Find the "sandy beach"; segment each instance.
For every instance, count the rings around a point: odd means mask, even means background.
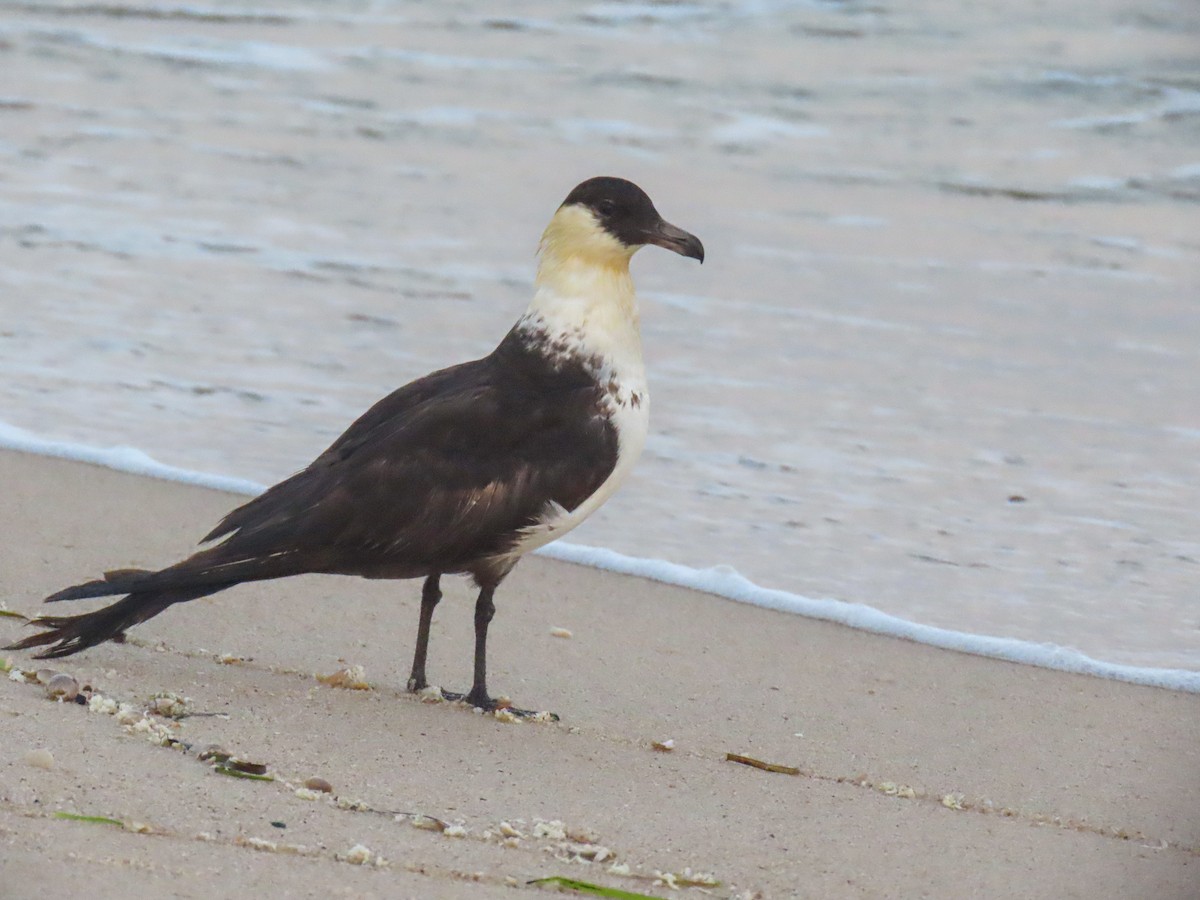
[[[522,564],[500,594],[492,644],[493,687],[519,704],[558,712],[560,723],[503,722],[446,704],[425,704],[403,692],[416,620],[418,584],[315,577],[248,586],[173,609],[137,629],[125,645],[104,645],[52,666],[135,710],[123,718],[48,699],[41,685],[0,681],[5,752],[0,767],[0,867],[4,897],[316,896],[477,898],[535,896],[532,879],[562,876],[663,897],[1196,897],[1200,884],[1200,697],[971,657],[738,604],[680,589],[533,557]],[[170,563],[240,497],[60,460],[0,452],[1,596],[11,610],[35,614],[45,593],[108,568]],[[454,583],[435,618],[430,678],[460,688],[469,673],[470,607],[465,584]],[[265,764],[273,782],[227,778],[191,754],[155,744],[155,725],[196,748],[216,743],[242,759]],[[144,704],[163,691],[188,698],[194,716],[139,725]],[[338,689],[314,678],[362,665],[370,690]],[[725,760],[730,751],[799,770],[797,775],[767,772]],[[663,878],[709,873],[721,886],[670,889]],[[328,780],[334,793],[306,800],[295,789],[313,775]],[[358,844],[387,865],[355,865],[345,857]],[[116,819],[126,826],[58,819],[59,812]],[[0,641],[22,634],[18,619],[0,618]],[[6,654],[16,669],[39,668],[26,654]]]
[[[654,407],[646,451],[625,488],[570,537],[582,545],[699,569],[729,566],[762,587],[865,606],[922,625],[1068,648],[1126,666],[1200,670],[1200,430],[1195,399],[1200,343],[1198,6],[1179,0],[1022,0],[1000,6],[871,2],[517,2],[497,15],[466,2],[28,2],[0,3],[0,433],[139,454],[185,469],[267,484],[302,466],[383,393],[432,369],[489,352],[529,301],[538,234],[573,183],[603,172],[642,183],[666,217],[705,240],[704,267],[648,252],[634,260]],[[420,585],[315,577],[242,587],[169,610],[129,636],[52,665],[93,690],[90,706],[50,700],[29,654],[0,652],[0,897],[537,897],[537,879],[572,878],[659,898],[1194,898],[1200,895],[1200,696],[972,657],[538,556],[525,561],[499,591],[489,646],[491,689],[561,721],[510,722],[406,694]],[[174,563],[242,496],[0,449],[0,604],[33,616],[48,593],[113,568]],[[472,596],[454,580],[435,618],[429,675],[448,690],[468,687]],[[268,781],[223,774],[197,752],[211,744],[265,769]],[[361,691],[317,679],[360,666]],[[20,617],[1,616],[0,645],[24,634]],[[726,759],[733,752],[785,769],[770,772]]]

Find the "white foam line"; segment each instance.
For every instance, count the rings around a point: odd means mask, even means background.
[[[1090,675],[1138,684],[1200,693],[1200,671],[1129,666],[1097,660],[1073,649],[1051,644],[965,633],[908,621],[866,605],[830,599],[815,599],[754,584],[728,565],[699,570],[662,560],[631,557],[606,549],[571,544],[560,541],[536,551],[548,557],[671,584],[741,602],[845,625],[856,629],[896,637],[951,650],[1067,672]]]
[[[124,446],[101,448],[42,438],[20,428],[0,421],[0,448],[88,463],[123,472],[252,496],[262,493],[266,486],[247,480],[199,472],[163,464],[135,448]]]
[[[559,541],[535,551],[545,557],[670,584],[769,609],[836,623],[864,631],[901,638],[946,649],[1067,672],[1118,680],[1136,684],[1200,693],[1200,671],[1129,666],[1096,660],[1076,650],[1055,645],[960,632],[911,622],[866,605],[830,599],[815,599],[756,585],[727,565],[700,570],[662,560],[626,556],[611,550]],[[0,422],[0,448],[100,465],[118,471],[251,496],[264,492],[265,486],[252,481],[198,472],[162,464],[136,448],[120,446],[100,448],[41,438],[25,430]]]

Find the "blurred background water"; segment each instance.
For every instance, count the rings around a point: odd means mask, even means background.
[[[133,444],[166,463],[271,482],[302,466],[376,398],[430,369],[489,352],[529,300],[539,231],[571,186],[592,174],[624,175],[645,186],[667,218],[703,237],[709,257],[703,268],[650,249],[635,260],[655,410],[646,454],[630,483],[570,540],[702,567],[727,563],[762,585],[860,603],[932,625],[1069,645],[1112,662],[1200,668],[1200,316],[1200,7],[1189,2],[1022,0],[989,8],[944,2],[508,3],[502,15],[468,2],[308,2],[238,4],[0,2],[0,420],[46,436],[98,445]]]

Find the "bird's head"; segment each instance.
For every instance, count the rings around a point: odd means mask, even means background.
[[[660,215],[648,195],[634,183],[617,177],[594,177],[576,186],[556,212],[543,235],[542,252],[560,258],[571,256],[596,265],[626,267],[633,254],[646,244],[654,244],[703,262],[705,249],[697,237],[665,221]]]

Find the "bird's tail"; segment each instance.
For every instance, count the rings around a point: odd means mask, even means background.
[[[105,641],[122,638],[127,629],[151,618],[172,605],[212,594],[231,586],[233,582],[200,584],[173,587],[154,585],[163,573],[132,569],[107,572],[105,578],[66,588],[46,598],[47,602],[79,599],[117,594],[128,594],[124,598],[97,611],[73,616],[42,616],[32,619],[28,624],[45,630],[8,646],[3,649],[20,650],[54,644],[37,654],[36,658],[56,658],[70,655]]]

